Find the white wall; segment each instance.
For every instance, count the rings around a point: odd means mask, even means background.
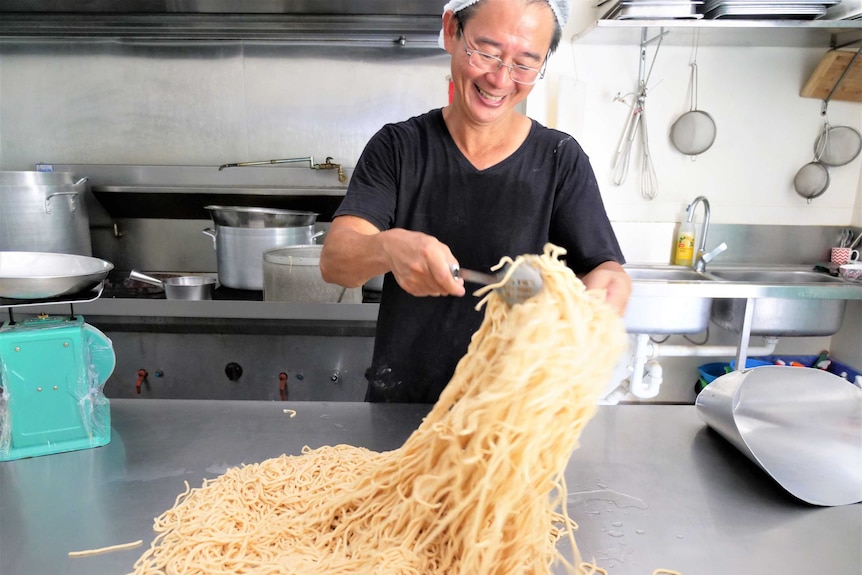
[[[820,100],[799,97],[799,91],[827,49],[815,48],[700,45],[696,54],[699,73],[698,107],[712,114],[717,126],[716,144],[694,161],[675,150],[669,141],[669,128],[678,116],[689,109],[688,89],[692,43],[671,40],[674,30],[661,45],[648,86],[646,110],[650,149],[659,180],[659,192],[653,201],[641,197],[640,147],[635,145],[628,178],[621,187],[611,183],[613,159],[630,108],[613,98],[636,91],[640,45],[593,44],[589,36],[573,42],[572,37],[593,22],[593,11],[585,3],[576,6],[559,51],[551,59],[547,80],[537,86],[528,103],[528,114],[575,136],[591,157],[610,216],[614,221],[677,222],[681,211],[697,195],[707,195],[712,205],[712,221],[722,223],[813,225],[862,225],[862,156],[843,167],[830,169],[832,181],[825,194],[809,203],[794,192],[792,180],[798,169],[813,159],[813,144],[823,125]],[[832,125],[849,125],[862,131],[862,103],[830,101],[827,117]],[[656,49],[648,47],[647,62],[652,59]]]

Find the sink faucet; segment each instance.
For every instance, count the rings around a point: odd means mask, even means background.
[[[727,249],[728,245],[724,242],[709,252],[706,252],[706,244],[708,232],[710,216],[710,205],[708,199],[703,196],[698,196],[691,202],[687,208],[688,215],[686,220],[692,224],[697,205],[702,203],[704,210],[704,216],[699,246],[695,253],[693,264],[693,268],[699,272],[705,271],[707,263],[711,261],[718,255]]]

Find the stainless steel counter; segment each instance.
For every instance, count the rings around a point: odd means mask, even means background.
[[[689,575],[802,574],[858,575],[862,570],[862,505],[819,508],[798,501],[700,421],[693,406],[603,406],[589,424],[567,470],[569,512],[580,525],[578,540],[584,558],[594,558],[613,575],[647,575],[660,566]],[[0,571],[3,575],[126,574],[145,547],[84,558],[69,558],[66,553],[137,540],[152,541],[152,518],[171,506],[187,480],[194,487],[232,467],[284,454],[298,454],[302,446],[350,443],[381,451],[398,447],[426,414],[426,406],[353,403],[306,403],[158,400],[112,400],[112,441],[106,447],[0,463]],[[293,419],[282,411],[287,407],[298,411]]]

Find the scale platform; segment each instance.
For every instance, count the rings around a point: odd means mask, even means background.
[[[104,384],[115,368],[116,360],[110,339],[97,329],[85,323],[82,315],[55,316],[43,315],[16,322],[7,321],[0,328],[0,462],[101,446],[110,442],[110,404],[103,392]]]

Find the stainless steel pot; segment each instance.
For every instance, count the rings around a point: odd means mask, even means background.
[[[229,288],[261,291],[264,287],[263,266],[263,253],[270,249],[282,246],[313,244],[315,238],[321,236],[323,232],[315,233],[313,225],[283,227],[249,228],[216,225],[215,229],[207,228],[202,231],[213,239],[214,248],[217,252],[218,277],[220,284]]]
[[[91,256],[92,250],[89,223],[84,196],[87,178],[76,179],[73,174],[66,172],[11,172],[0,172],[0,250],[15,251],[61,253]]]
[[[341,302],[347,290],[339,285],[324,282],[319,267],[320,253],[323,245],[296,245],[285,247],[278,247],[263,253],[264,301],[301,302],[334,303]]]
[[[213,288],[216,282],[214,278],[203,276],[180,276],[167,278],[163,281],[136,271],[132,270],[129,275],[130,279],[158,286],[165,290],[166,298],[170,300],[211,300]]]
[[[276,247],[301,244],[310,244],[324,232],[314,233],[314,226],[318,213],[311,212],[255,207],[209,205],[204,208],[209,210],[216,229],[208,228],[202,231],[213,239],[214,248],[217,252],[218,278],[221,285],[236,289],[263,291],[263,252]]]

